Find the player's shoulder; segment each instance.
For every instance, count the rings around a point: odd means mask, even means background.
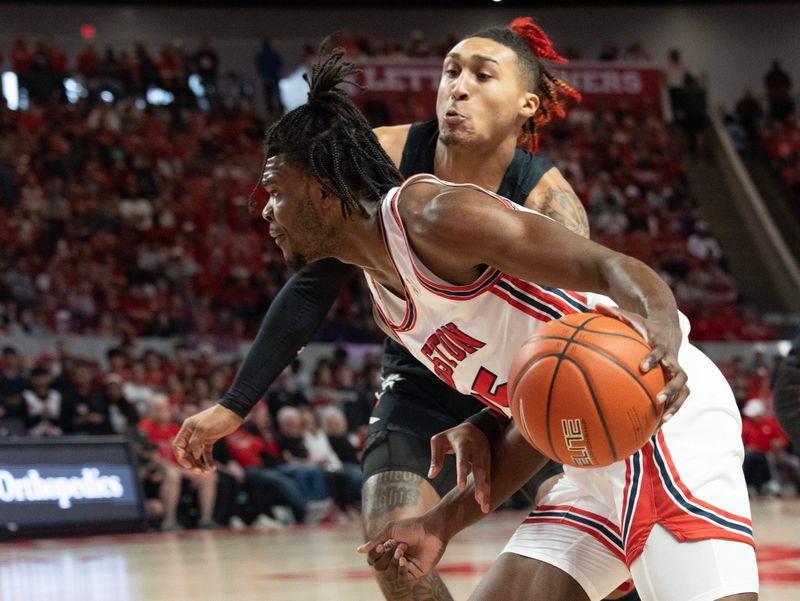
[[[402,159],[403,150],[412,124],[404,124],[402,125],[378,127],[373,130],[379,142],[385,151],[396,165],[399,165]]]
[[[469,214],[492,198],[489,193],[477,187],[454,185],[431,178],[418,178],[401,188],[397,201],[397,210],[408,232],[419,234],[434,235],[438,237],[462,236],[465,228],[471,228]]]

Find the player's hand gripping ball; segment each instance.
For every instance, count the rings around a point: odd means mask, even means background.
[[[662,405],[655,400],[665,383],[663,371],[657,366],[642,374],[639,367],[651,349],[642,336],[631,327],[617,319],[592,313],[578,313],[548,322],[523,344],[515,356],[509,372],[509,400],[515,424],[528,442],[553,460],[566,465],[582,468],[602,467],[627,458],[643,446],[653,434],[661,418]]]

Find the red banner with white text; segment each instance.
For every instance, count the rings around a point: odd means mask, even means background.
[[[359,62],[360,73],[356,81],[367,89],[354,94],[354,99],[373,123],[401,124],[434,118],[437,92],[441,73],[441,61],[437,59],[408,59],[404,60],[365,60]],[[663,116],[662,72],[658,67],[644,63],[626,63],[573,61],[567,64],[551,65],[551,71],[582,93],[583,99],[581,106],[589,110],[622,110]]]

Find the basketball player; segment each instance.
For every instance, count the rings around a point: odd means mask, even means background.
[[[648,444],[630,458],[602,469],[580,470],[570,467],[544,498],[551,510],[538,512],[523,524],[473,596],[478,599],[601,599],[632,574],[641,598],[668,601],[731,599],[749,601],[757,599],[757,574],[747,494],[741,468],[740,418],[731,390],[715,365],[687,341],[688,322],[679,313],[669,287],[645,264],[584,239],[544,216],[469,184],[449,184],[425,174],[404,181],[363,117],[338,86],[354,72],[337,50],[313,68],[308,103],[283,117],[267,132],[264,185],[271,195],[262,215],[288,263],[296,267],[331,256],[359,267],[365,274],[379,325],[450,386],[475,395],[506,415],[510,414],[503,386],[514,351],[544,322],[567,313],[596,310],[629,323],[645,336],[652,348],[639,369],[663,368],[667,385],[655,398],[665,406],[666,422]],[[544,458],[512,428],[496,445],[492,459],[491,495],[479,509],[467,492],[454,489],[426,515],[393,525],[363,547],[364,551],[395,539],[399,565],[417,577],[433,568],[450,537],[514,491],[544,464]],[[532,93],[526,100],[532,115],[537,103]],[[197,459],[203,448],[183,447]]]
[[[563,116],[565,102],[578,95],[545,69],[539,58],[561,61],[545,33],[529,19],[521,17],[506,28],[493,28],[469,36],[456,45],[445,60],[437,103],[437,121],[376,129],[380,144],[405,176],[428,171],[450,181],[475,183],[552,217],[580,235],[588,236],[588,223],[583,207],[565,179],[550,162],[523,149],[536,150],[536,129],[555,116]],[[484,456],[471,448],[454,446],[460,461],[449,458],[429,475],[431,437],[470,418],[487,437],[480,443],[485,447],[500,435],[507,421],[491,412],[480,412],[483,404],[448,387],[391,338],[386,344],[382,372],[383,386],[372,417],[364,454],[363,520],[366,536],[372,536],[386,521],[425,513],[458,482],[463,486],[474,459],[476,473],[485,475]],[[235,429],[281,370],[310,339],[338,296],[339,289],[355,270],[339,261],[328,259],[300,268],[275,299],[232,387],[220,405],[185,422],[178,440],[185,444],[192,431],[213,440]],[[443,601],[452,598],[435,572],[401,595],[398,585],[378,580],[388,599],[433,599]],[[561,468],[551,461],[537,478],[544,479]],[[540,102],[534,111],[524,102],[532,92]]]

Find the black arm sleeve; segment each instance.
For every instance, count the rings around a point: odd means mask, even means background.
[[[343,283],[354,271],[353,267],[334,259],[324,259],[305,266],[291,277],[275,298],[268,310],[253,344],[239,370],[231,387],[219,403],[244,418],[255,404],[263,397],[268,388],[286,366],[294,359],[301,348],[310,341],[336,300]]]
[[[511,420],[494,409],[488,407],[464,420],[473,424],[484,433],[488,440],[490,445],[494,444],[504,432]]]

